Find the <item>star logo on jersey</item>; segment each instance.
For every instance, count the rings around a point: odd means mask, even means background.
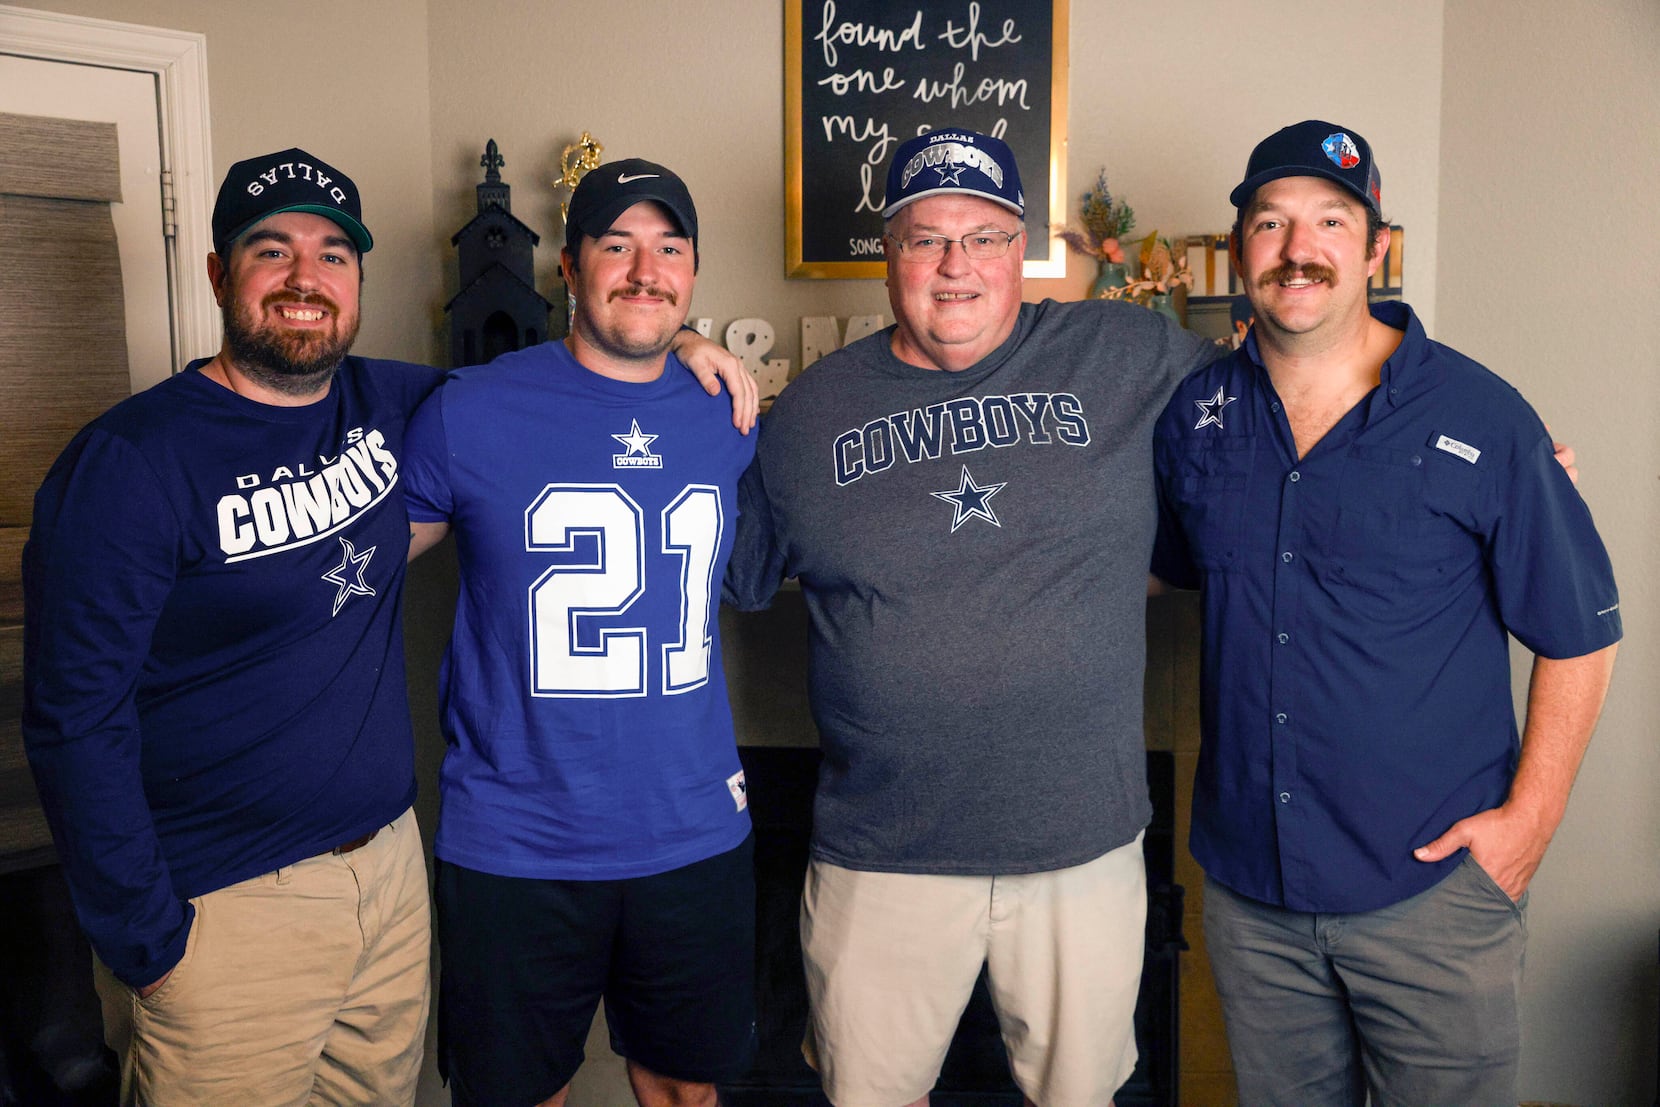
[[[1223,388],[1219,387],[1214,396],[1207,400],[1193,401],[1200,412],[1200,418],[1193,428],[1197,430],[1213,425],[1219,428],[1224,428],[1222,415],[1225,407],[1235,401],[1236,397],[1226,396]]]
[[[1000,528],[1001,524],[989,505],[989,500],[1006,486],[1006,481],[985,486],[976,485],[967,468],[963,465],[958,489],[930,492],[932,497],[951,503],[956,509],[951,528],[952,534],[969,519],[978,517]]]
[[[341,536],[339,540],[343,548],[343,558],[341,563],[322,575],[321,579],[338,587],[331,615],[336,615],[351,595],[375,596],[375,590],[364,580],[364,574],[377,548],[370,547],[362,553],[358,552],[352,542]]]
[[[643,433],[636,419],[631,421],[631,430],[625,434],[611,434],[613,438],[625,447],[625,453],[612,456],[613,468],[661,468],[664,460],[651,452],[650,446],[660,435]]]

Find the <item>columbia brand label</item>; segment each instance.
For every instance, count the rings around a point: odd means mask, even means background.
[[[1322,143],[1322,149],[1328,158],[1341,169],[1351,169],[1359,164],[1360,158],[1358,148],[1350,136],[1341,131],[1326,138]]]
[[[1482,453],[1479,449],[1441,434],[1434,443],[1435,448],[1461,458],[1472,464],[1476,463]]]
[[[610,436],[625,447],[625,453],[612,455],[613,469],[644,468],[662,469],[663,460],[660,456],[653,454],[650,446],[660,435],[643,433],[637,420],[632,420],[629,432]]]
[[[740,769],[737,773],[727,779],[726,783],[733,799],[736,811],[744,811],[747,807],[747,791],[744,772]]]

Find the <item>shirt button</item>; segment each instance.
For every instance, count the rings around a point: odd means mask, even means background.
[[[1422,464],[1422,458],[1418,455],[1412,455],[1410,462],[1414,467],[1420,467]]]
[[[1286,644],[1289,640],[1289,634],[1282,632],[1276,635],[1276,637],[1279,644]]]
[[[1288,716],[1284,713],[1279,713],[1275,715],[1275,720],[1277,724],[1284,725],[1287,721]]]
[[[1278,798],[1282,804],[1289,804],[1291,797],[1289,792],[1280,792]]]
[[[1290,482],[1295,483],[1300,480],[1300,473],[1297,471],[1292,471],[1288,478]]]
[[[1282,562],[1289,563],[1294,560],[1294,553],[1287,551],[1281,554]]]
[[[1281,407],[1280,403],[1276,401],[1271,403],[1270,406],[1271,411],[1275,412],[1279,412]]]

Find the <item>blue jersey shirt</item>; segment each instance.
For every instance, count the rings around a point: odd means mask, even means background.
[[[751,827],[721,663],[717,594],[734,539],[737,480],[753,456],[755,441],[732,428],[728,398],[708,396],[672,355],[659,379],[643,384],[612,380],[582,367],[557,340],[455,372],[416,415],[410,426],[405,494],[413,521],[450,523],[456,535],[461,584],[454,631],[441,672],[443,727],[449,747],[440,773],[441,817],[434,850],[442,860],[496,875],[543,879],[626,879],[682,867],[737,847]]]
[[[1515,389],[1478,364],[1429,339],[1409,307],[1375,304],[1374,317],[1406,333],[1374,388],[1299,461],[1285,413],[1258,355],[1254,333],[1236,354],[1186,378],[1165,410],[1154,433],[1161,519],[1153,572],[1173,584],[1203,589],[1202,742],[1193,801],[1191,850],[1210,876],[1240,894],[1297,911],[1366,911],[1399,902],[1437,883],[1462,857],[1424,864],[1411,855],[1458,820],[1504,801],[1520,749],[1511,693],[1507,631],[1539,656],[1568,659],[1617,642],[1622,630],[1611,565],[1582,499],[1554,457],[1549,433]]]

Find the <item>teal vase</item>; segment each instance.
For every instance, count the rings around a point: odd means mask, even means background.
[[[1123,286],[1128,283],[1127,270],[1124,264],[1102,260],[1099,264],[1099,271],[1090,292],[1090,298],[1101,298],[1106,290]]]
[[[1153,293],[1147,306],[1152,310],[1169,318],[1179,326],[1182,325],[1182,321],[1173,301],[1172,295],[1167,293]]]

